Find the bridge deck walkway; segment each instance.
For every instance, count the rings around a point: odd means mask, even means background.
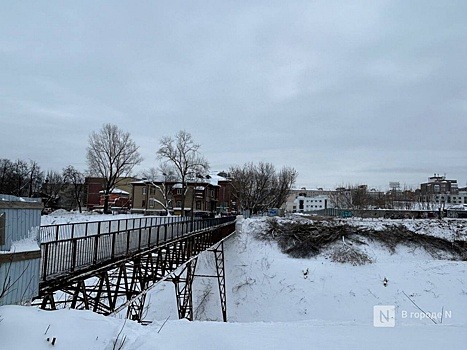
[[[55,280],[72,277],[125,258],[130,258],[138,254],[143,253],[178,239],[182,239],[201,231],[214,228],[233,223],[236,217],[225,217],[221,218],[192,220],[180,218],[162,220],[158,217],[148,217],[144,218],[70,224],[42,226],[41,231],[41,276],[40,280],[42,287],[48,284],[53,284]]]

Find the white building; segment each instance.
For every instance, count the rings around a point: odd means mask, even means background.
[[[331,208],[347,208],[351,205],[352,201],[350,190],[339,188],[335,190],[321,189],[323,188],[313,189],[299,188],[301,189],[292,189],[289,194],[285,207],[286,212],[309,212]]]
[[[294,195],[290,195],[288,200],[286,204],[286,208],[287,212],[309,212],[321,210],[329,208],[333,208],[333,205],[332,205],[328,195],[320,195],[308,196],[301,194]]]
[[[441,195],[436,195],[435,198],[435,202],[438,203],[446,203],[446,206],[450,206],[463,205],[467,204],[467,189],[459,189],[458,193],[456,194],[450,194],[445,196]]]

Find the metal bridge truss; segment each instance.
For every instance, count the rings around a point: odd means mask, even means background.
[[[185,264],[184,267],[179,274],[172,274],[172,280],[175,286],[175,292],[177,301],[178,313],[180,319],[185,318],[191,321],[193,320],[193,310],[192,289],[192,285],[195,277],[204,277],[217,278],[218,282],[220,301],[223,321],[227,323],[226,291],[225,283],[224,244],[224,240],[222,240],[209,250],[214,253],[216,266],[216,275],[201,275],[195,273],[197,262],[197,256]]]
[[[223,240],[234,231],[234,222],[228,222],[220,225],[208,228],[182,236],[154,247],[112,262],[107,265],[100,265],[94,270],[84,270],[82,274],[76,273],[69,278],[42,282],[38,304],[44,309],[70,308],[91,310],[105,315],[116,314],[126,309],[126,317],[144,324],[146,294],[154,284],[163,280],[170,280],[174,281],[179,317],[193,320],[192,282],[195,275],[197,255],[206,250],[210,250],[215,254],[216,264],[216,276],[197,275],[201,277],[217,277],[218,280],[223,320],[227,321]],[[174,272],[181,267],[181,273]]]

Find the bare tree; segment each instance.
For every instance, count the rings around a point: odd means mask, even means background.
[[[14,191],[11,193],[17,196],[25,196],[29,193],[25,192],[29,187],[28,177],[29,171],[28,166],[26,162],[21,160],[17,160],[14,164],[13,174],[15,186]]]
[[[156,168],[152,167],[151,168],[143,170],[139,175],[141,178],[152,181],[157,181],[159,177],[159,172]]]
[[[273,207],[279,208],[287,201],[287,197],[293,184],[294,184],[298,176],[298,172],[294,168],[290,167],[283,167],[277,175],[277,182],[276,189],[274,199]]]
[[[174,182],[178,180],[177,171],[173,165],[168,163],[162,163],[159,168],[159,172],[164,176],[164,181],[169,182]]]
[[[254,207],[253,198],[253,194],[255,190],[255,185],[254,181],[255,167],[253,163],[247,163],[242,166],[234,166],[229,169],[229,172],[233,191],[231,192],[236,199],[239,210],[245,210],[250,209],[250,210]]]
[[[7,194],[11,194],[13,193],[14,185],[14,163],[12,162],[8,159],[0,159],[0,193]]]
[[[36,194],[40,188],[43,178],[43,172],[41,172],[39,165],[34,161],[27,162],[22,160],[18,160],[14,162],[7,159],[0,159],[0,193],[1,193],[19,196],[27,196],[31,197]]]
[[[273,165],[269,163],[260,162],[259,164],[247,163],[242,166],[237,166],[231,167],[229,171],[232,182],[233,192],[241,209],[247,209],[254,213],[271,208],[279,208],[285,203],[291,187],[294,184],[298,174],[296,170],[289,167],[284,167],[278,174]]]
[[[340,186],[335,189],[335,191],[331,191],[329,194],[329,198],[330,202],[334,208],[345,209],[349,209],[353,207],[352,200],[351,189],[349,188],[345,188],[344,186]]]
[[[70,165],[63,169],[63,177],[65,182],[70,184],[72,191],[72,195],[74,202],[78,207],[79,212],[82,213],[82,207],[84,188],[84,184],[85,178],[83,173],[82,173],[71,165]]]
[[[35,192],[37,192],[41,185],[42,181],[43,175],[37,162],[30,160],[29,164],[28,175],[28,197],[32,197]]]
[[[166,211],[166,215],[169,215],[170,211],[170,206],[172,202],[172,199],[167,185],[167,181],[171,181],[175,180],[173,172],[169,175],[153,167],[148,169],[141,172],[141,176],[160,194],[160,199],[153,197],[149,198],[159,205]]]
[[[45,198],[45,204],[44,202],[45,207],[49,207],[57,210],[59,198],[64,187],[64,180],[62,174],[55,171],[49,170],[46,174],[46,178],[42,186],[42,191],[43,201]]]
[[[367,185],[355,185],[353,186],[349,186],[350,192],[351,190],[352,200],[352,204],[353,208],[358,209],[367,209],[368,207],[369,197],[368,192]]]
[[[87,149],[87,159],[89,171],[92,175],[101,177],[104,181],[103,185],[104,197],[104,213],[109,213],[109,196],[114,187],[119,177],[128,176],[134,167],[143,160],[138,151],[138,147],[130,137],[130,134],[119,129],[116,125],[104,124],[102,128],[97,132],[92,132],[89,138],[89,145]]]
[[[185,201],[188,189],[188,180],[196,178],[197,175],[204,175],[209,169],[209,165],[206,159],[201,154],[199,150],[201,146],[194,142],[191,134],[183,130],[176,133],[175,138],[169,137],[163,137],[160,142],[160,147],[157,153],[158,158],[163,162],[162,166],[169,167],[175,170],[177,181],[180,181],[182,187],[181,190],[181,210],[182,216],[185,216]]]

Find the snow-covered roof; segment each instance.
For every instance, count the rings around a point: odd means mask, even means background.
[[[146,184],[147,180],[141,179],[143,180],[139,180],[131,182],[131,184]]]
[[[225,177],[219,175],[220,172],[212,172],[209,175],[210,177],[211,178],[207,179],[211,185],[218,185],[218,182],[221,181],[231,181],[231,180]]]
[[[115,188],[111,190],[110,193],[113,194],[129,195],[129,192],[122,190],[118,188]],[[106,192],[102,190],[98,193],[102,194]]]
[[[41,198],[37,198],[19,197],[13,195],[1,194],[0,195],[0,201],[11,202],[24,202],[35,203],[39,203],[41,202]]]
[[[187,179],[187,181],[190,185],[197,182],[201,184],[208,184],[212,186],[219,186],[218,181],[231,181],[230,179],[220,176],[218,172],[213,171],[209,173],[206,177],[194,178]],[[164,183],[166,179],[162,175],[158,175],[156,178],[149,180],[144,178],[136,181],[131,182],[131,184],[149,184],[153,182],[156,183]],[[172,186],[172,188],[182,188],[182,183],[177,183]],[[171,183],[174,181],[167,181]]]
[[[467,210],[467,205],[461,204],[457,204],[459,205],[453,205],[446,209],[449,210]]]

